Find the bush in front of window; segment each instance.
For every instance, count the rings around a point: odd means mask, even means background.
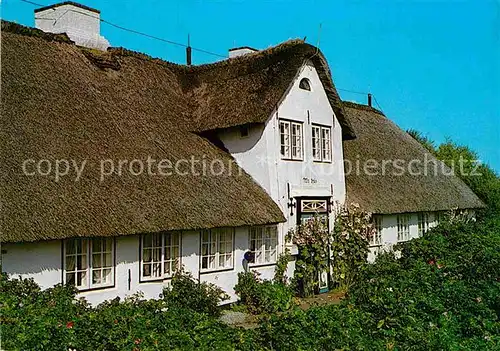
[[[287,311],[292,305],[293,292],[289,287],[281,282],[260,279],[258,272],[242,272],[238,274],[238,282],[234,289],[240,299],[239,303],[246,307],[247,311],[253,314],[263,314]]]
[[[199,283],[193,278],[191,274],[182,270],[180,270],[173,275],[171,286],[164,288],[162,295],[163,300],[166,304],[167,308],[172,307],[183,308],[216,317],[220,316],[221,311],[218,307],[220,302],[229,299],[229,296],[220,288],[213,284],[205,282]]]
[[[42,291],[32,279],[12,279],[2,274],[0,281],[0,315],[2,348],[6,350],[94,351],[143,350],[403,350],[500,350],[500,217],[494,216],[487,221],[443,223],[427,232],[421,237],[398,245],[401,250],[401,258],[395,258],[393,253],[381,253],[373,264],[367,265],[345,299],[338,304],[311,307],[305,311],[297,308],[260,319],[258,329],[231,328],[211,316],[171,304],[169,308],[164,300],[144,300],[139,294],[123,300],[115,299],[90,308],[83,300],[75,300],[75,288],[59,286]],[[254,277],[245,275],[251,288],[261,289],[279,295],[281,287],[270,282],[263,284]]]
[[[286,251],[279,255],[276,264],[275,271],[273,279],[276,283],[277,282],[287,285],[289,280],[286,275],[286,271],[288,267],[288,264],[291,258],[290,251],[287,249],[284,250]]]
[[[77,289],[71,286],[58,285],[42,291],[33,279],[12,279],[2,272],[0,283],[0,292],[2,349],[9,350],[62,350],[61,345],[70,346],[76,345],[75,334],[73,328],[75,322],[81,315],[85,315],[88,310],[88,304],[83,300],[75,300]]]
[[[187,308],[188,298],[175,299],[171,294],[165,299],[144,299],[141,294],[136,294],[123,300],[116,298],[105,302],[93,308],[83,299],[76,299],[77,290],[73,287],[60,285],[43,290],[31,279],[12,279],[3,273],[0,282],[0,313],[2,349],[7,350],[93,351],[144,350],[226,350],[233,349],[237,339],[241,343],[248,339],[249,346],[253,344],[252,335],[246,335],[219,322],[213,315],[217,305],[219,292],[204,285],[198,288],[184,277],[178,279],[173,290],[190,296],[189,300],[192,305]],[[198,293],[202,298],[193,296]]]

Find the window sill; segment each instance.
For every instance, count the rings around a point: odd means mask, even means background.
[[[302,162],[304,161],[304,159],[300,159],[284,158],[282,156],[281,160],[285,161],[289,161]]]
[[[276,264],[276,262],[270,262],[268,263],[255,263],[249,264],[249,268],[255,268],[268,267],[275,266]]]
[[[381,244],[375,244],[369,245],[369,248],[379,248],[383,246],[382,242]]]
[[[140,284],[145,283],[157,283],[167,281],[172,279],[173,278],[173,274],[172,276],[156,278],[152,279],[148,279],[140,278],[139,282]]]
[[[332,160],[326,161],[317,160],[313,160],[313,163],[322,164],[332,164]]]
[[[216,269],[204,270],[200,270],[200,275],[213,273],[217,273],[224,272],[233,271],[234,269],[234,267],[230,267],[232,268],[224,268]]]
[[[101,286],[97,287],[85,288],[77,288],[79,294],[80,293],[84,293],[93,291],[97,291],[102,290],[115,288],[117,286],[113,283],[112,285]]]

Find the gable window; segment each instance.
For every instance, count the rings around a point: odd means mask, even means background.
[[[277,226],[260,226],[258,227],[249,227],[249,244],[250,250],[253,254],[255,259],[254,264],[260,264],[275,263],[277,259],[277,249],[278,241]]]
[[[294,122],[286,120],[279,120],[280,132],[280,152],[283,159],[302,160],[303,156],[303,142],[302,123],[298,122]]]
[[[80,290],[86,290],[96,288],[114,286],[114,238],[72,238],[64,241],[64,283],[73,285]]]
[[[306,78],[304,78],[300,80],[299,84],[299,88],[304,90],[311,91],[311,86],[310,81]]]
[[[165,233],[158,233],[142,235],[141,240],[141,281],[154,280],[170,278],[180,266],[181,232],[167,232]]]
[[[398,236],[398,241],[405,241],[410,240],[410,235],[409,226],[410,216],[406,214],[402,214],[397,216]]]
[[[377,246],[382,244],[382,217],[380,216],[373,216],[374,232],[372,236],[370,238],[370,243],[369,241],[370,246]]]
[[[312,140],[313,160],[321,162],[329,162],[332,160],[331,139],[331,127],[316,125],[312,125]]]
[[[426,212],[422,212],[418,213],[418,235],[419,237],[423,236],[424,233],[428,231],[429,227],[429,214]]]
[[[201,234],[201,270],[205,271],[225,269],[229,269],[233,268],[234,235],[234,228],[215,228],[217,229],[203,230]]]

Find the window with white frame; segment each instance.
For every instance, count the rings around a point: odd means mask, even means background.
[[[410,216],[407,214],[397,215],[398,237],[398,241],[405,241],[410,240],[410,235],[409,226]]]
[[[298,160],[302,160],[303,156],[303,138],[302,123],[289,121],[285,120],[279,120],[280,132],[280,151],[282,158],[287,159]]]
[[[331,136],[331,128],[327,126],[313,125],[312,128],[312,139],[313,161],[328,162],[332,161]]]
[[[311,91],[311,86],[310,82],[307,78],[303,78],[299,83],[299,88],[304,90]]]
[[[64,283],[73,285],[81,290],[114,286],[114,238],[72,238],[64,241]]]
[[[256,227],[249,227],[249,244],[250,250],[253,254],[255,259],[254,262],[256,264],[260,264],[275,263],[277,259],[278,234],[276,226],[260,226]]]
[[[421,237],[429,228],[429,214],[426,212],[421,212],[419,213],[418,214],[418,236]]]
[[[373,216],[373,220],[374,230],[373,234],[370,238],[370,243],[369,241],[370,246],[377,246],[382,244],[382,217],[380,216]]]
[[[228,269],[233,268],[234,237],[234,228],[215,228],[217,229],[203,230],[201,234],[201,269],[206,271],[215,270]]]
[[[140,272],[142,281],[163,279],[170,278],[180,266],[181,244],[181,232],[166,232],[164,233],[145,234],[141,236],[141,265]]]

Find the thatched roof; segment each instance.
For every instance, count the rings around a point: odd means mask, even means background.
[[[262,123],[266,122],[285,94],[291,83],[305,62],[310,61],[314,64],[333,109],[341,125],[344,141],[355,137],[349,122],[345,119],[341,101],[333,83],[329,67],[323,54],[315,47],[298,40],[292,40],[272,48],[222,61],[216,64],[204,65],[190,68],[184,77],[185,81],[183,87],[195,104],[193,115],[193,129],[200,131],[225,128],[250,123]]]
[[[253,179],[233,164],[232,174],[215,175],[132,176],[128,171],[121,176],[111,176],[100,182],[99,166],[102,159],[121,160],[139,159],[145,161],[149,156],[156,160],[167,159],[173,162],[181,159],[220,160],[227,164],[234,160],[230,155],[192,131],[201,125],[201,107],[192,101],[192,96],[201,96],[211,68],[198,69],[206,74],[195,83],[195,77],[186,73],[197,71],[119,49],[103,53],[83,49],[69,43],[66,35],[53,35],[2,21],[2,42],[1,137],[0,159],[2,163],[1,184],[1,242],[57,239],[76,236],[108,236],[172,230],[266,224],[284,221],[283,214],[277,205]],[[23,175],[21,165],[25,159],[46,159],[54,162],[58,159],[74,160],[79,163],[88,160],[81,178],[76,182],[74,173],[55,182],[53,178]],[[204,107],[214,115],[203,114],[209,128],[229,125],[228,103],[221,108],[221,124],[213,106]],[[240,115],[235,121],[244,121]],[[246,100],[238,102],[245,105]]]
[[[448,175],[450,170],[446,167],[442,168],[440,162],[408,134],[387,118],[379,111],[368,106],[347,102],[343,102],[347,118],[354,128],[357,138],[344,143],[344,157],[347,163],[351,163],[353,167],[351,173],[346,175],[346,181],[348,201],[357,203],[366,210],[382,214],[412,212],[448,210],[453,208],[466,209],[485,207],[484,205],[466,184],[455,175]],[[363,170],[363,164],[375,163],[367,160],[375,160],[380,166],[367,169],[370,174],[378,173],[378,175],[368,175]],[[411,167],[412,174],[405,170],[402,176],[400,168],[403,164],[406,168],[411,160],[420,160],[419,165],[415,161]],[[424,160],[430,160],[428,164],[438,163],[438,171],[434,173],[434,166],[428,166],[427,176],[424,172]],[[382,175],[382,163],[386,160],[385,175]],[[356,172],[356,164],[359,164],[361,172]],[[397,164],[392,164],[396,160],[402,160]]]

